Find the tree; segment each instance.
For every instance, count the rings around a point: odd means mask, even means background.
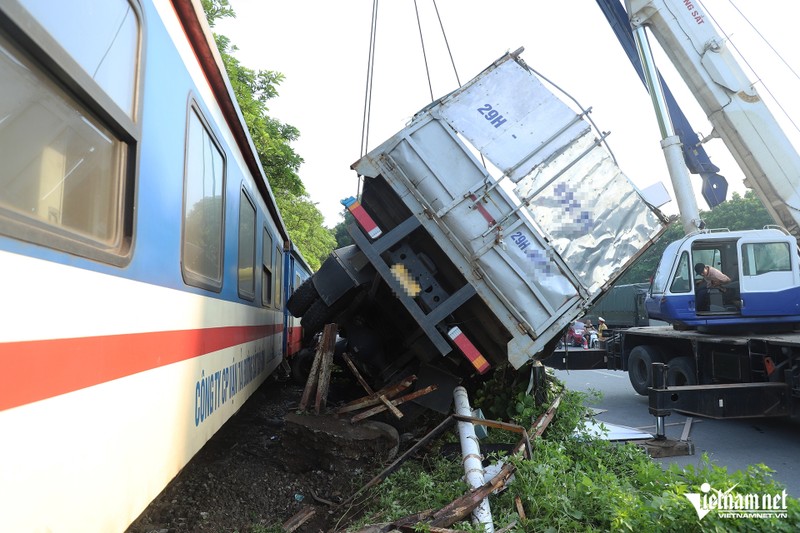
[[[709,212],[705,212],[701,215],[708,228],[726,228],[732,230],[760,229],[767,225],[777,223],[770,216],[753,190],[747,190],[744,197],[734,192],[732,198],[718,206]]]
[[[237,49],[226,36],[214,33],[214,37],[233,89],[263,168],[266,175],[291,239],[308,262],[312,269],[317,269],[336,244],[332,232],[323,226],[324,218],[310,198],[298,172],[303,160],[289,144],[301,135],[296,128],[268,116],[267,101],[278,96],[277,86],[285,79],[282,73],[265,70],[257,71],[244,67],[233,55]],[[210,26],[213,28],[218,20],[236,15],[227,0],[201,0]]]
[[[324,217],[316,207],[316,205],[305,197],[287,195],[277,198],[277,203],[287,228],[293,228],[292,239],[293,241],[313,270],[317,269],[335,247],[336,241],[330,230],[323,227]]]
[[[347,230],[347,226],[354,221],[354,218],[350,212],[344,209],[343,214],[343,219],[331,230],[336,242],[336,247],[340,248],[354,243]]]

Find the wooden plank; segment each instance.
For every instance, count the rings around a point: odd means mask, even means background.
[[[483,500],[496,490],[503,487],[517,468],[513,465],[507,462],[494,477],[482,486],[474,490],[455,500],[440,510],[434,513],[433,518],[427,523],[433,527],[447,527],[466,518]]]
[[[344,503],[349,503],[364,491],[382,482],[389,475],[396,470],[410,457],[426,444],[440,435],[453,424],[454,420],[453,415],[449,416],[399,457],[390,465],[377,475],[345,501]]]
[[[474,424],[510,431],[521,434],[525,443],[526,457],[528,458],[532,457],[532,448],[528,434],[524,427],[514,424],[498,421],[478,418],[456,414],[453,414],[454,418],[460,421],[470,422]]]
[[[431,392],[437,389],[437,385],[433,384],[420,390],[413,392],[391,401],[392,404],[396,406],[411,400],[415,399]],[[358,414],[354,416],[350,421],[354,423],[384,411],[388,409],[385,405],[380,405]]]
[[[373,395],[368,397],[364,397],[350,402],[341,407],[337,411],[338,414],[355,411],[382,403],[377,395],[383,395],[390,399],[404,390],[411,386],[416,379],[416,375],[412,375],[400,382],[383,388]]]
[[[523,506],[520,496],[516,495],[514,499],[514,502],[516,510],[518,514],[521,519],[526,519],[526,515]]]
[[[379,395],[380,400],[389,410],[397,419],[401,419],[403,417],[403,413],[387,398],[383,395]]]
[[[688,441],[689,434],[692,426],[693,421],[693,417],[687,417],[685,421],[685,423],[680,440],[683,441]]]
[[[327,403],[327,397],[329,389],[331,371],[333,362],[333,354],[335,349],[336,337],[338,327],[335,323],[325,324],[322,337],[320,344],[322,352],[322,357],[319,370],[319,378],[317,386],[317,390],[315,406],[315,413],[318,414],[324,409]]]
[[[288,520],[281,526],[286,533],[291,533],[299,528],[315,515],[316,510],[310,506],[303,506],[305,507]]]
[[[369,396],[373,396],[375,394],[369,385],[358,370],[347,353],[343,353],[342,357],[348,367]]]
[[[306,382],[299,406],[299,411],[305,411],[307,408],[312,395],[316,392],[320,362],[322,358],[321,342],[316,352],[309,375]]]

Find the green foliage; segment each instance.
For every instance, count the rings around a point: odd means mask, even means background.
[[[332,231],[336,241],[336,247],[340,248],[354,243],[347,230],[347,226],[353,222],[354,222],[354,218],[350,212],[345,209],[342,214],[343,219],[334,227]]]
[[[704,454],[698,467],[690,465],[683,468],[673,464],[665,470],[655,463],[638,447],[632,444],[617,444],[578,437],[572,437],[559,441],[548,439],[538,442],[532,461],[519,461],[513,493],[521,495],[527,518],[519,522],[517,531],[646,531],[650,532],[735,531],[795,531],[800,523],[800,501],[788,499],[788,518],[758,519],[721,518],[715,510],[701,520],[684,494],[699,492],[703,482],[725,491],[734,486],[737,493],[778,494],[783,489],[769,476],[769,469],[763,465],[750,466],[747,470],[730,473],[724,468],[712,464]],[[493,509],[512,509],[510,493],[499,498]],[[497,515],[498,522],[509,521],[515,517],[508,510],[504,519]]]
[[[584,405],[589,395],[575,391],[566,390],[561,382],[554,377],[551,371],[544,371],[542,382],[536,382],[531,393],[526,393],[531,381],[531,366],[526,366],[516,370],[507,364],[496,368],[491,377],[480,386],[474,395],[473,404],[482,410],[486,418],[490,419],[508,421],[527,428],[549,408],[555,398],[560,394],[562,398],[556,416],[548,427],[548,434],[557,438],[570,434],[582,419],[586,417],[588,412]]]
[[[317,270],[321,264],[327,257],[335,245],[335,240],[330,231],[323,227],[324,217],[306,195],[301,197],[289,195],[285,195],[276,199],[286,225],[290,230],[293,241],[313,270]]]
[[[748,190],[743,197],[737,193],[733,193],[729,200],[709,211],[701,211],[701,218],[706,222],[706,227],[712,229],[725,228],[732,230],[760,229],[767,225],[776,223],[769,215],[761,202],[752,190]],[[640,257],[616,283],[625,284],[648,282],[654,274],[664,250],[669,243],[678,240],[684,236],[683,228],[680,222],[676,222],[669,227],[657,242]]]
[[[217,20],[228,17],[235,17],[235,13],[229,4],[229,0],[201,0],[204,11],[210,27],[214,27]]]
[[[377,508],[396,518],[404,516],[428,509],[441,508],[463,494],[467,487],[462,479],[464,472],[457,457],[428,456],[421,463],[409,463],[408,468],[402,468],[380,485],[377,491],[375,503]]]
[[[587,395],[563,390],[563,385],[550,376],[547,381],[548,401],[541,405],[521,399],[523,380],[504,375],[489,380],[474,396],[481,399],[483,412],[512,413],[506,420],[517,419],[520,412],[525,419],[546,408],[554,395],[563,392],[561,405],[543,437],[533,442],[534,453],[532,459],[508,458],[517,468],[507,491],[490,497],[494,523],[499,529],[515,521],[514,532],[584,532],[607,531],[688,532],[771,531],[786,532],[800,530],[800,501],[787,497],[787,517],[757,518],[727,518],[713,510],[701,520],[685,494],[700,493],[703,482],[720,491],[732,489],[737,494],[781,495],[783,487],[772,479],[770,468],[760,464],[733,472],[713,464],[704,453],[697,466],[682,467],[673,464],[665,468],[650,459],[643,449],[631,443],[620,444],[598,439],[584,431],[575,430],[581,420],[585,419]],[[358,525],[389,521],[430,509],[438,509],[464,494],[463,471],[459,457],[447,458],[435,453],[420,463],[409,462],[370,493],[370,509]],[[493,429],[489,435],[495,441],[516,442],[518,435]],[[518,495],[527,518],[519,518],[514,501]],[[451,527],[469,531],[480,531],[464,521]]]
[[[226,36],[215,34],[215,40],[255,148],[291,238],[312,269],[317,269],[335,245],[335,237],[323,226],[324,217],[308,196],[307,191],[298,173],[303,160],[292,148],[291,143],[299,138],[300,133],[294,126],[282,123],[268,115],[268,101],[278,96],[277,88],[284,79],[283,74],[267,70],[254,70],[244,67],[233,55],[237,49]],[[226,17],[236,17],[227,0],[201,0],[211,28],[219,20]]]
[[[299,132],[295,127],[280,122],[268,116],[267,100],[278,96],[277,87],[284,79],[283,74],[265,70],[256,71],[245,67],[232,55],[236,49],[225,36],[215,35],[216,42],[227,71],[230,81],[260,160],[276,197],[287,195],[302,196],[306,194],[306,190],[297,172],[303,160],[293,149],[290,144],[299,137]]]
[[[732,230],[760,229],[766,225],[778,223],[769,215],[761,202],[753,191],[749,189],[743,198],[737,193],[733,193],[732,198],[716,207],[712,211],[700,213],[708,228],[726,228]]]

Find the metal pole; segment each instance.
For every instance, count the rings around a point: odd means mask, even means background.
[[[659,82],[658,74],[644,27],[640,26],[634,29],[634,37],[644,72],[645,82],[652,100],[662,138],[661,144],[676,197],[684,230],[687,235],[703,229],[704,225],[700,218],[699,211],[692,187],[688,170],[685,165],[680,146],[680,139],[675,133],[670,117],[663,90]]]

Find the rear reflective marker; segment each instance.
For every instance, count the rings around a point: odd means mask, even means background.
[[[478,372],[482,374],[489,370],[491,366],[484,357],[458,327],[453,327],[448,332],[449,337],[453,340],[456,345],[469,360]]]
[[[375,222],[363,207],[358,200],[353,197],[348,197],[340,202],[349,210],[356,220],[359,225],[372,239],[376,239],[382,235],[382,232]]]

